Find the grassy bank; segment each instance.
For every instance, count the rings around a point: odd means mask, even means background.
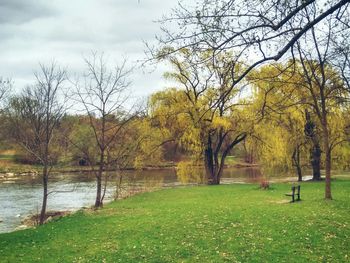
[[[258,190],[255,185],[232,185],[193,187],[172,189],[143,194],[107,205],[104,209],[95,212],[83,211],[47,224],[39,228],[0,235],[0,262],[350,262],[350,180],[338,180],[333,183],[334,201],[323,201],[324,183],[303,183],[301,188],[302,202],[292,204],[288,203],[284,193],[289,192],[290,184],[275,184],[272,190]]]

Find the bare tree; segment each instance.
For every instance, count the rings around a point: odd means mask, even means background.
[[[48,195],[48,185],[49,177],[52,166],[56,160],[57,150],[55,153],[54,144],[58,136],[57,129],[60,123],[61,119],[65,113],[65,106],[63,92],[63,85],[66,79],[66,71],[60,68],[54,62],[48,66],[40,64],[40,73],[35,73],[36,81],[35,85],[26,87],[20,95],[13,97],[10,102],[10,106],[8,110],[8,114],[12,129],[11,134],[13,138],[21,147],[35,158],[39,163],[43,165],[42,175],[43,193],[42,205],[40,215],[39,223],[43,225],[45,218]]]
[[[0,102],[3,102],[6,97],[8,96],[10,92],[12,87],[12,83],[11,80],[7,79],[2,79],[4,78],[0,77]]]
[[[329,57],[332,57],[331,61],[328,62],[332,64],[332,66],[336,68],[340,74],[348,90],[350,91],[350,41],[349,43],[350,35],[350,30],[346,30],[348,31],[342,31],[337,34],[337,36],[330,39],[331,43],[330,44],[331,51],[328,53],[330,53]]]
[[[97,160],[90,156],[88,152],[83,152],[90,165],[92,170],[95,175],[97,184],[95,206],[97,208],[102,206],[105,194],[105,190],[107,186],[107,176],[105,180],[104,189],[102,184],[103,174],[114,160],[112,154],[115,141],[126,125],[134,116],[131,111],[126,109],[126,104],[129,98],[128,89],[130,82],[128,78],[132,71],[126,68],[126,61],[110,70],[107,64],[107,61],[104,56],[93,53],[91,59],[85,59],[87,70],[83,82],[76,82],[76,95],[89,119],[89,125],[91,128],[98,152]]]

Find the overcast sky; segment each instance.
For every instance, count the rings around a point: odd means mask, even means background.
[[[145,48],[143,41],[152,42],[159,31],[159,25],[153,22],[158,19],[164,14],[169,13],[172,7],[178,2],[174,0],[49,0],[0,0],[0,76],[12,79],[15,83],[15,88],[19,89],[27,84],[33,83],[33,73],[38,70],[38,63],[48,63],[54,59],[61,65],[66,66],[70,72],[80,72],[84,66],[82,58],[89,55],[93,51],[102,51],[109,56],[111,61],[121,61],[125,56],[131,62],[145,58],[144,52]],[[137,70],[132,77],[133,84],[132,88],[134,96],[145,96],[164,87],[166,83],[162,78],[163,67],[159,67],[155,72],[143,74],[142,70]]]

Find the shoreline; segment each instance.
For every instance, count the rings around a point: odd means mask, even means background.
[[[11,180],[20,179],[19,176],[30,176],[35,177],[40,175],[40,169],[36,170],[32,169],[33,170],[13,171],[10,170],[5,172],[4,171],[0,172],[0,181],[6,179]],[[58,174],[81,173],[90,173],[93,171],[90,169],[85,169],[86,166],[78,167],[72,166],[68,166],[63,168],[53,168],[51,174],[53,175]],[[152,171],[163,170],[176,169],[177,165],[172,163],[171,165],[157,166],[147,166],[141,169],[141,171]],[[255,168],[259,168],[260,166],[259,164],[237,163],[238,164],[226,165],[225,164],[224,168],[235,168],[239,169],[250,168],[254,169]],[[135,171],[138,169],[131,167],[128,168],[120,169],[120,171]],[[108,169],[103,172],[113,172],[118,171],[115,169]]]

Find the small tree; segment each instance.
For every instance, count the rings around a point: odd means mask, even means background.
[[[66,79],[66,72],[54,63],[48,66],[40,64],[40,73],[35,74],[36,82],[34,86],[29,86],[22,91],[20,95],[13,97],[10,102],[10,106],[8,110],[8,115],[11,128],[11,134],[15,142],[19,144],[22,148],[34,157],[37,161],[43,165],[42,175],[43,193],[42,205],[40,215],[39,224],[43,224],[45,220],[46,209],[47,205],[47,199],[49,194],[48,189],[48,181],[51,168],[57,158],[57,153],[54,149],[54,144],[58,137],[56,131],[65,112],[65,106],[62,95],[63,84]]]

